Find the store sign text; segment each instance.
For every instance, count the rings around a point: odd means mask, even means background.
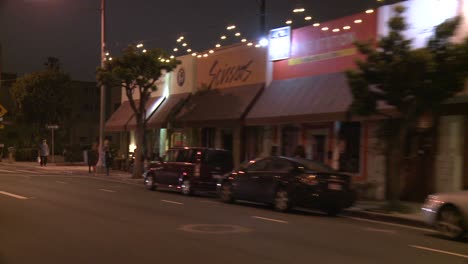
[[[253,60],[249,60],[249,61],[243,64],[237,65],[228,65],[220,66],[219,60],[216,60],[211,67],[209,73],[210,78],[209,87],[215,88],[223,85],[238,82],[243,82],[247,81],[252,74],[251,67],[253,63]]]

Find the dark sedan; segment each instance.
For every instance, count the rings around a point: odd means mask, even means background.
[[[294,207],[303,207],[323,210],[330,215],[336,215],[344,208],[350,207],[354,201],[354,194],[350,187],[350,176],[341,173],[323,164],[309,160],[300,158],[278,157],[269,157],[249,162],[244,168],[226,175],[218,185],[220,198],[225,202],[232,202],[236,200],[244,200],[268,204],[273,206],[277,211],[287,211]]]

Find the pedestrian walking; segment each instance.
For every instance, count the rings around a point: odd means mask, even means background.
[[[47,144],[46,140],[44,139],[40,145],[39,148],[40,162],[40,166],[46,166],[47,164],[47,159],[49,155],[49,146]]]
[[[106,175],[109,176],[109,172],[111,165],[112,167],[113,158],[111,152],[109,148],[107,148],[105,149],[104,158],[104,163],[106,170]]]

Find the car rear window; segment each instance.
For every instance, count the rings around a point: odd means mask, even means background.
[[[196,151],[192,149],[181,149],[178,154],[177,157],[176,161],[178,162],[182,162],[191,163],[195,161],[195,159]]]

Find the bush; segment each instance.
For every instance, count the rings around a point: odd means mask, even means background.
[[[20,148],[14,150],[14,156],[16,161],[37,161],[38,151],[37,149],[33,148]],[[6,151],[7,154],[6,154],[8,158],[8,151]]]

